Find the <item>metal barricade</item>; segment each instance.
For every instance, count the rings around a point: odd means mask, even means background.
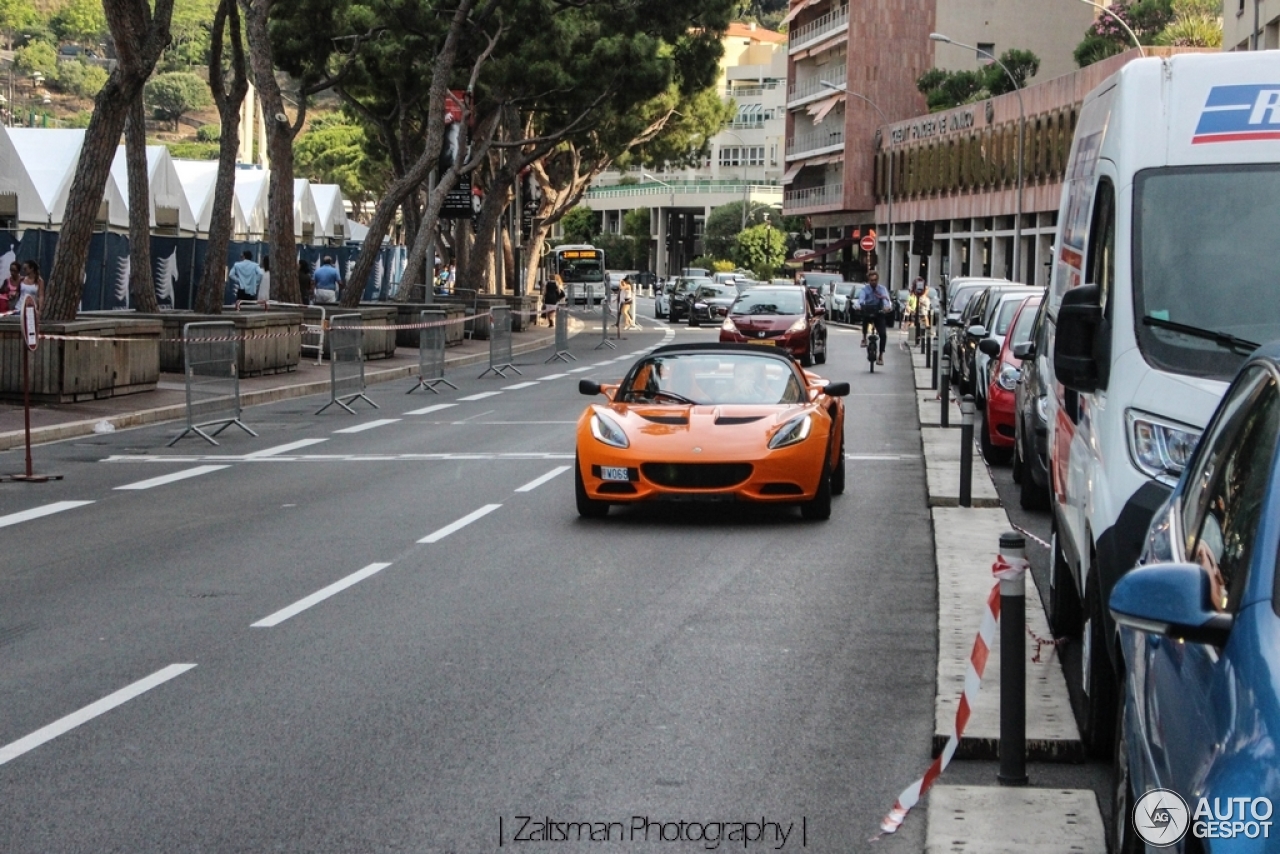
[[[616,349],[616,345],[608,339],[608,335],[610,318],[610,313],[609,298],[603,298],[600,303],[601,307],[601,340],[594,349],[598,350],[606,347],[610,349]]]
[[[545,362],[549,363],[555,361],[577,361],[576,357],[568,351],[568,342],[569,312],[567,306],[560,305],[552,313],[555,333],[554,342],[554,352]]]
[[[320,310],[320,321],[318,325],[310,325],[304,321],[302,325],[302,338],[300,348],[301,353],[314,349],[315,353],[317,366],[322,363],[325,345],[325,336],[327,325],[327,311],[323,306],[317,305],[311,307]]]
[[[192,432],[215,446],[219,444],[214,437],[233,424],[252,436],[258,436],[240,420],[241,406],[238,371],[240,337],[233,322],[196,322],[183,326],[186,406],[186,429],[167,445],[172,446]],[[217,427],[210,433],[205,430]]]
[[[364,394],[365,389],[362,318],[359,314],[335,315],[330,319],[328,332],[331,373],[331,400],[314,413],[318,415],[335,404],[354,415],[355,411],[349,404],[360,398],[376,409],[380,408]]]
[[[513,363],[512,322],[510,310],[508,306],[493,304],[490,309],[492,315],[490,329],[490,348],[489,367],[480,375],[481,379],[490,373],[506,379],[506,371],[513,371],[518,375],[523,375]]]
[[[445,385],[457,391],[457,386],[444,378],[446,340],[447,336],[446,322],[447,314],[444,310],[425,310],[420,313],[420,320],[426,325],[420,329],[419,352],[419,371],[418,382],[405,393],[411,393],[422,388],[438,394],[437,385]]]

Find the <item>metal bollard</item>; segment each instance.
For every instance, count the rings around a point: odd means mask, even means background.
[[[616,349],[616,345],[608,339],[610,313],[609,302],[607,296],[601,300],[602,319],[601,332],[601,341],[594,349],[598,350],[606,347],[609,349]]]
[[[939,370],[943,349],[943,337],[939,334],[942,329],[940,325],[942,316],[940,312],[935,312],[933,326],[931,330],[931,348],[934,352],[931,379],[931,388],[936,390],[939,386]]]
[[[938,374],[941,406],[940,423],[942,427],[949,427],[949,417],[950,389],[949,384],[950,362],[949,353],[944,349],[941,354],[941,361],[940,370]]]
[[[972,395],[965,395],[961,404],[961,441],[959,503],[960,507],[972,507],[972,500],[973,440],[974,436],[974,419],[975,405]]]
[[[925,365],[926,369],[932,369],[933,365],[933,353],[932,334],[928,333],[924,337],[922,344],[922,349],[925,356]],[[933,383],[936,387],[936,370],[932,370],[933,379]]]
[[[1000,729],[998,782],[1002,785],[1019,786],[1028,784],[1026,769],[1026,727],[1025,588],[1025,571],[1011,579],[999,581],[1000,593]],[[1000,535],[999,552],[1010,563],[1025,561],[1025,538],[1014,531]]]

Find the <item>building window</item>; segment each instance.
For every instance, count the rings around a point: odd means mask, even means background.
[[[996,55],[995,50],[995,43],[987,43],[979,42],[977,45],[978,59],[990,62],[995,59]]]
[[[760,166],[764,165],[764,146],[753,146],[748,149],[747,165],[754,166]]]
[[[741,166],[742,150],[739,146],[721,146],[720,151],[719,163],[721,167],[730,166]]]

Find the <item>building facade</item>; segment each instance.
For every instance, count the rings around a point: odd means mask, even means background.
[[[1223,19],[1223,50],[1280,50],[1280,0],[1224,0]]]

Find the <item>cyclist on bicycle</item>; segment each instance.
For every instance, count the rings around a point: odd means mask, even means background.
[[[892,301],[886,288],[879,284],[879,274],[872,270],[868,275],[868,281],[860,290],[858,300],[862,321],[862,345],[865,349],[867,342],[867,324],[872,323],[879,337],[880,347],[877,361],[877,365],[883,365],[883,354],[887,344],[887,319],[892,309]]]

